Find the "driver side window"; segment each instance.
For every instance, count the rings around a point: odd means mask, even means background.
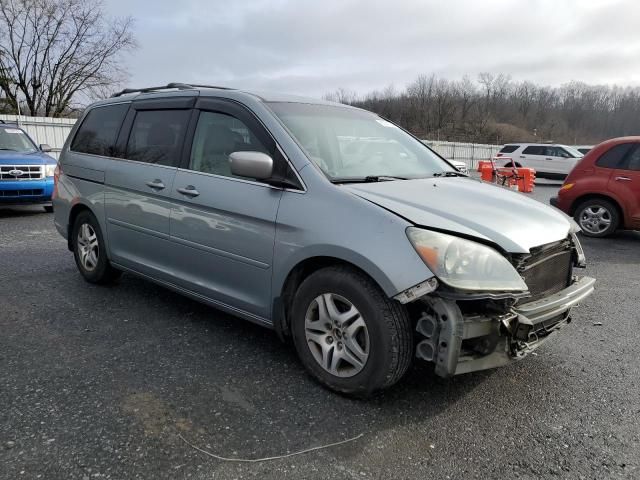
[[[233,177],[230,168],[229,155],[236,151],[255,151],[269,154],[268,149],[262,144],[251,130],[240,120],[230,115],[216,112],[202,111],[199,116],[191,151],[189,169],[201,172],[224,176]]]

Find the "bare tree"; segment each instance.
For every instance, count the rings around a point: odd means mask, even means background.
[[[6,97],[7,103],[16,111],[23,100],[28,114],[34,115],[59,116],[66,112],[78,96],[82,94],[90,98],[104,95],[105,91],[122,81],[125,76],[120,63],[122,54],[134,48],[136,43],[132,33],[132,18],[110,20],[106,18],[102,2],[89,0],[0,0],[0,88]]]
[[[356,102],[358,98],[356,92],[352,90],[348,90],[341,87],[334,91],[335,92],[328,93],[323,96],[323,99],[329,101],[346,104],[351,104]]]

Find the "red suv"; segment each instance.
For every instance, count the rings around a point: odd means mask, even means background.
[[[557,196],[550,200],[551,204],[568,214],[573,216],[585,235],[595,237],[605,237],[619,228],[640,230],[640,136],[618,138],[606,141],[593,148],[574,168],[567,177]]]

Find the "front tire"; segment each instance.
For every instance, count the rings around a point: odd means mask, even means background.
[[[582,202],[575,210],[574,218],[581,228],[583,233],[587,236],[601,238],[609,235],[615,232],[619,225],[620,220],[618,210],[614,204],[606,199],[594,198]]]
[[[76,217],[72,231],[72,243],[74,256],[78,270],[86,281],[97,284],[105,284],[113,282],[120,277],[121,272],[112,267],[108,260],[103,236],[96,217],[90,212],[85,210]]]
[[[413,355],[413,335],[409,318],[405,308],[394,300],[388,298],[376,284],[364,274],[352,268],[341,266],[323,268],[312,274],[300,285],[293,302],[291,323],[294,343],[301,361],[309,373],[323,385],[334,391],[353,396],[366,397],[399,381],[410,366]]]

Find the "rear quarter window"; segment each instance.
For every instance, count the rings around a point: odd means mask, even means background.
[[[114,156],[115,142],[125,116],[129,107],[128,103],[97,107],[93,109],[87,114],[79,128],[72,142],[70,149],[75,152],[107,156]]]
[[[520,147],[517,145],[505,145],[500,151],[499,153],[511,153],[518,149]]]
[[[616,145],[608,150],[600,156],[596,162],[596,166],[606,168],[616,169],[621,167],[627,154],[635,144],[629,143]]]

